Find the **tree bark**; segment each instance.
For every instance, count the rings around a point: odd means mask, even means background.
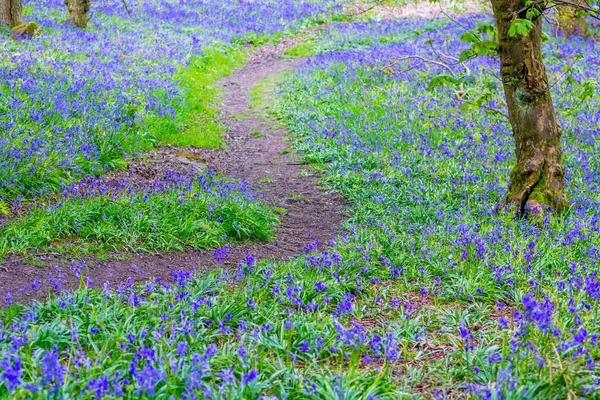
[[[504,203],[516,206],[522,215],[539,210],[544,205],[559,211],[569,207],[564,188],[565,169],[562,162],[562,151],[560,143],[561,130],[556,120],[541,50],[542,17],[533,20],[534,26],[527,36],[519,35],[509,36],[509,30],[517,12],[527,7],[527,0],[491,0],[498,33],[498,48],[501,64],[501,74],[510,120],[515,141],[517,162],[510,174],[509,192]]]
[[[576,7],[561,5],[556,6],[556,24],[555,28],[563,32],[566,38],[572,35],[589,35],[589,28],[586,17],[586,15],[578,16],[578,11]],[[588,2],[585,0],[572,0],[573,3],[584,6],[589,6]]]
[[[90,0],[65,0],[65,4],[67,7],[67,19],[74,25],[80,28],[86,28],[88,21],[88,12],[90,8]]]
[[[0,0],[0,25],[7,25],[11,27],[17,26],[22,24],[22,16],[23,0]]]

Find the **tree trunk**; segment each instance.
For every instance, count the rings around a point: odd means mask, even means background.
[[[501,64],[501,74],[510,120],[515,141],[517,163],[511,171],[509,190],[505,203],[516,206],[522,215],[532,211],[537,212],[543,204],[559,211],[569,206],[564,189],[565,168],[562,163],[562,152],[560,143],[561,131],[556,120],[541,50],[542,17],[533,20],[534,26],[527,36],[519,35],[510,36],[508,32],[516,13],[527,7],[527,0],[491,0],[498,33],[498,48]]]
[[[0,0],[0,25],[7,25],[11,27],[17,26],[22,24],[22,16],[23,0]]]
[[[90,0],[65,0],[65,4],[67,7],[67,19],[74,25],[80,28],[86,28],[88,21],[88,13],[90,6]]]
[[[558,5],[556,8],[556,24],[555,28],[563,32],[566,38],[575,34],[582,35],[589,35],[589,28],[586,16],[584,15],[578,16],[578,9],[572,6]],[[572,0],[573,3],[584,6],[588,6],[588,2],[585,0]]]

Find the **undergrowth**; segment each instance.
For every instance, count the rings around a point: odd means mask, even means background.
[[[220,96],[221,89],[217,85],[218,80],[230,74],[242,66],[245,60],[246,52],[242,49],[230,47],[222,49],[216,48],[207,49],[203,55],[194,57],[187,66],[175,74],[175,79],[179,81],[183,92],[183,97],[173,102],[176,117],[154,115],[150,115],[144,119],[144,127],[162,144],[171,144],[181,147],[190,146],[208,148],[221,148],[226,144],[223,140],[224,127],[218,120]]]
[[[277,220],[272,211],[261,204],[252,189],[245,183],[218,179],[209,174],[199,176],[191,175],[173,175],[148,187],[139,188],[127,183],[106,183],[102,179],[85,181],[63,192],[61,201],[39,202],[35,208],[25,211],[21,218],[7,222],[0,231],[0,257],[11,253],[26,254],[28,250],[45,251],[55,251],[74,254],[123,250],[128,251],[142,251],[152,253],[184,250],[191,247],[200,249],[215,248],[234,241],[260,240],[265,241],[274,240],[273,230]]]

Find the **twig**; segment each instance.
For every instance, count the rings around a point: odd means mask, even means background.
[[[567,73],[571,72],[570,70],[566,70],[557,78],[555,82],[550,85],[550,88],[560,84],[563,78]],[[576,60],[568,67],[572,68],[581,60]]]
[[[465,102],[469,104],[472,104],[479,107],[487,109],[501,116],[502,116],[508,120],[510,120],[509,119],[508,115],[501,110],[488,106],[471,101],[467,100],[462,100]]]
[[[540,13],[543,14],[543,13],[547,8],[546,6],[542,7],[536,2],[535,2],[530,5],[528,5],[524,7],[518,11],[513,13],[513,15],[517,17],[517,18],[524,12],[532,8],[537,8]]]
[[[454,71],[446,64],[438,61],[425,59],[424,57],[417,55],[408,55],[410,56],[405,56],[399,59],[394,60],[392,63],[385,66],[379,70],[385,72],[385,70],[389,69],[401,62],[410,59],[418,59],[425,63],[428,63],[440,66],[448,70],[453,77],[454,75]]]
[[[346,16],[354,17],[368,12],[379,6],[383,4],[385,0],[380,0],[376,2],[371,6],[365,9],[360,9],[360,11],[353,13],[346,14]],[[359,8],[355,2],[354,5],[358,8]]]
[[[441,13],[451,20],[451,21],[467,31],[471,30],[470,29],[451,16],[442,9],[440,3],[440,9]],[[475,39],[479,41],[481,43],[483,43],[481,39],[476,35],[475,34]]]
[[[571,2],[572,1],[562,0],[552,0],[553,3],[556,3],[580,9],[585,11],[589,13],[589,14],[592,18],[600,20],[600,18],[599,11],[587,6]]]
[[[126,0],[122,0],[124,7],[129,17],[132,17],[132,15],[127,5]]]
[[[442,62],[442,57],[445,59],[450,59],[454,61],[454,62],[455,63],[450,65],[456,65],[460,64],[465,70],[467,75],[470,75],[470,70],[467,65],[463,63],[465,62],[460,62],[459,59],[450,55],[442,53],[437,51],[432,44],[430,41],[429,45],[432,50],[437,57],[440,62]]]

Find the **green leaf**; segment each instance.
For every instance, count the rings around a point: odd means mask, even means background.
[[[437,87],[447,85],[456,85],[460,82],[457,79],[449,75],[438,75],[431,79],[428,86],[428,89],[431,90],[435,89]]]
[[[1,200],[0,201],[0,214],[4,215],[8,215],[9,213],[9,208],[7,203]]]
[[[463,62],[478,55],[476,51],[472,48],[470,49],[469,49],[462,51],[459,57],[459,62]]]
[[[478,32],[484,34],[492,35],[495,34],[496,30],[494,25],[492,24],[481,24],[477,29]]]
[[[482,42],[482,46],[489,50],[496,52],[497,50],[497,43],[493,40],[492,40],[487,39]]]
[[[586,101],[594,97],[594,96],[597,92],[597,89],[598,83],[596,82],[592,79],[587,79],[587,80],[583,82],[581,86],[582,90],[580,90],[578,96],[582,101]]]
[[[534,29],[534,24],[530,20],[517,18],[517,19],[513,20],[509,29],[508,33],[510,37],[517,35],[527,36],[533,27]]]
[[[462,33],[459,38],[462,41],[469,43],[474,43],[478,42],[478,37],[471,31],[467,31],[463,33]]]

